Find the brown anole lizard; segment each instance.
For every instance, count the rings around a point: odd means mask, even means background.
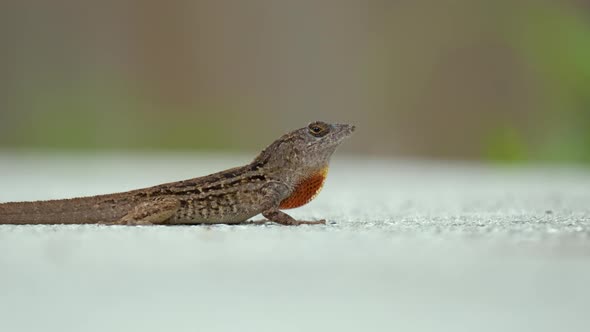
[[[241,223],[261,213],[268,220],[284,225],[319,224],[326,221],[298,221],[280,210],[299,207],[309,202],[319,193],[326,178],[330,157],[343,140],[351,135],[356,127],[345,124],[330,124],[323,122],[314,122],[303,128],[295,130],[281,137],[261,152],[250,164],[206,176],[120,193],[70,199],[28,202],[12,202],[0,204],[0,224],[94,224],[141,225],[216,224],[220,223],[231,224]]]

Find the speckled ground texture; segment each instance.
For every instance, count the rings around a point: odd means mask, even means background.
[[[586,331],[590,323],[590,171],[577,168],[549,167],[495,167],[477,164],[368,159],[364,157],[342,157],[334,159],[324,191],[310,204],[291,213],[301,219],[327,218],[328,226],[283,227],[274,225],[150,227],[66,226],[0,226],[0,331],[445,331]],[[128,154],[69,155],[54,153],[14,153],[0,151],[0,201],[49,199],[120,191],[202,175],[250,161],[250,156],[231,157],[215,154]]]

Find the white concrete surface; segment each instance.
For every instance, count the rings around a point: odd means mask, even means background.
[[[259,226],[130,227],[80,226],[0,226],[0,331],[444,331],[587,331],[590,320],[587,309],[590,296],[590,172],[579,168],[496,168],[478,165],[345,158],[335,159],[324,191],[309,205],[291,212],[296,218],[327,218],[330,225],[297,227]],[[130,154],[79,156],[43,153],[19,154],[0,152],[0,201],[46,199],[105,193],[197,176],[247,162],[251,157],[230,158],[222,155],[144,155]]]

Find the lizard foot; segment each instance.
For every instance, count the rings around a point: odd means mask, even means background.
[[[322,224],[326,224],[326,220],[322,219],[323,220],[313,221],[302,221],[296,220],[292,222],[286,223],[280,223],[278,224],[286,225],[290,225],[294,226],[301,225],[309,225]],[[251,221],[247,222],[247,224],[254,225],[264,225],[266,224],[275,222],[271,220],[257,220],[255,221]]]
[[[325,220],[313,221],[300,221],[293,218],[287,214],[277,209],[273,209],[268,211],[263,212],[263,216],[269,220],[276,223],[283,225],[297,226],[300,225],[306,225],[325,224],[326,222]]]
[[[294,224],[292,225],[311,225],[322,224],[326,224],[326,220],[322,219],[321,220],[315,221],[304,221],[296,220]]]

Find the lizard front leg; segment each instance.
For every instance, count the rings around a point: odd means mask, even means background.
[[[312,221],[301,221],[295,219],[286,213],[279,210],[279,207],[282,200],[286,195],[288,188],[287,186],[279,183],[273,183],[264,188],[265,200],[265,208],[262,212],[262,215],[269,220],[282,225],[291,225],[314,224],[325,224],[326,220]]]
[[[166,223],[177,211],[180,206],[180,202],[176,198],[170,197],[160,197],[139,204],[133,208],[130,212],[117,221],[112,224],[115,225],[161,225]]]

